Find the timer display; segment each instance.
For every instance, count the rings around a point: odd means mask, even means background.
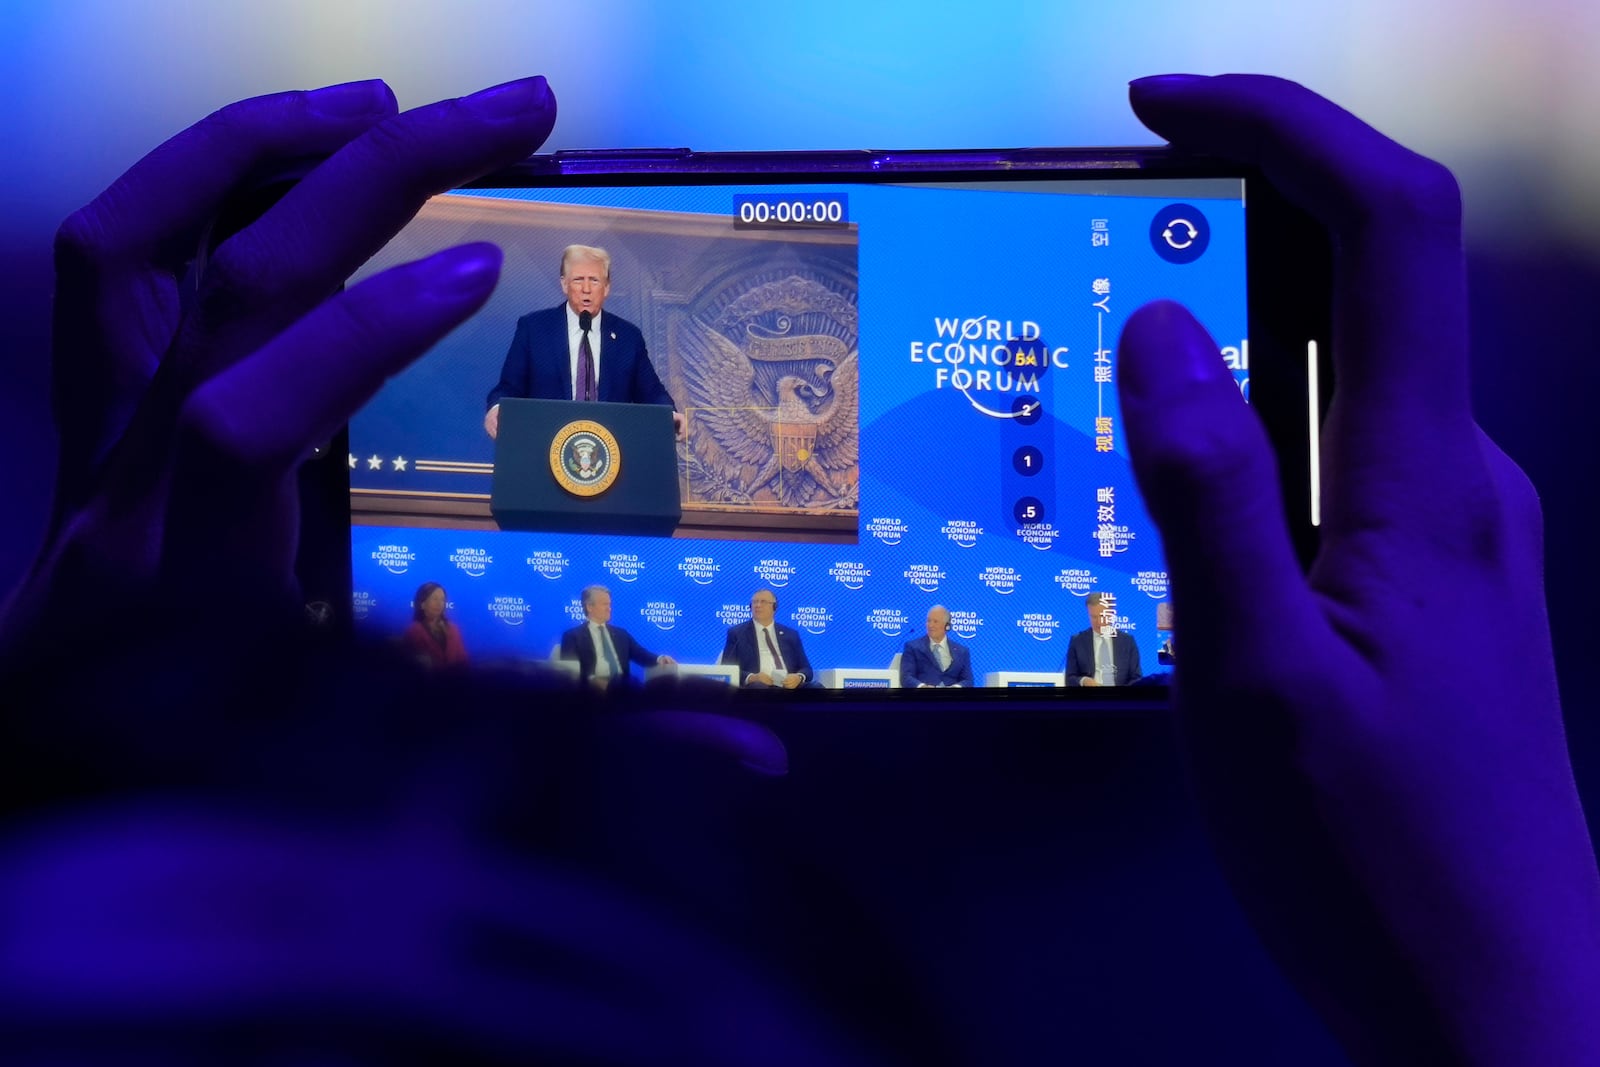
[[[849,216],[846,196],[842,194],[814,195],[792,194],[739,194],[734,197],[733,209],[736,227],[840,226],[848,224]]]

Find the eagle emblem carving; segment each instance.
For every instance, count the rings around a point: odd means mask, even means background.
[[[675,322],[672,342],[680,356],[688,391],[689,444],[692,498],[709,503],[744,505],[772,504],[810,510],[856,509],[859,497],[859,371],[854,306],[838,294],[810,279],[794,276],[751,289],[725,310],[720,327],[690,317]]]

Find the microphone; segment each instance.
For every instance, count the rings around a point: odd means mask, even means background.
[[[593,314],[588,311],[581,311],[578,316],[579,323],[581,332],[589,332],[593,321]]]

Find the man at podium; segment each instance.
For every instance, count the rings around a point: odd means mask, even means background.
[[[566,299],[563,304],[520,317],[497,384],[488,394],[484,428],[491,438],[497,436],[501,398],[524,398],[674,405],[650,361],[642,332],[636,325],[602,309],[609,291],[611,259],[606,249],[572,244],[563,251],[560,268],[560,285]],[[673,410],[674,427],[680,438],[684,431],[682,414]]]

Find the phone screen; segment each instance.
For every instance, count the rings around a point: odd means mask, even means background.
[[[922,181],[467,189],[436,198],[357,278],[467,240],[493,240],[506,251],[502,281],[484,309],[385,387],[349,424],[350,546],[354,627],[366,637],[395,637],[412,624],[422,583],[437,583],[473,663],[523,663],[551,658],[566,631],[584,620],[583,589],[606,586],[613,624],[690,672],[715,673],[731,628],[749,620],[757,591],[774,594],[776,622],[797,632],[817,681],[834,688],[896,687],[899,654],[948,618],[948,638],[967,649],[975,686],[1062,686],[1070,640],[1093,626],[1131,637],[1144,681],[1173,662],[1171,594],[1160,539],[1136,488],[1117,398],[1117,340],[1130,313],[1157,297],[1183,301],[1209,329],[1247,400],[1250,390],[1245,178],[1126,178],[1104,173],[1090,180]],[[681,418],[683,436],[671,445],[682,517],[673,529],[650,534],[500,528],[491,505],[498,443],[485,428],[492,402],[528,394],[569,401],[592,380],[599,400],[659,404],[641,360]],[[636,461],[572,448],[548,461],[581,482],[601,464]],[[603,249],[609,272],[588,257],[563,279],[565,249]],[[580,302],[594,314],[588,334],[575,329]]]

